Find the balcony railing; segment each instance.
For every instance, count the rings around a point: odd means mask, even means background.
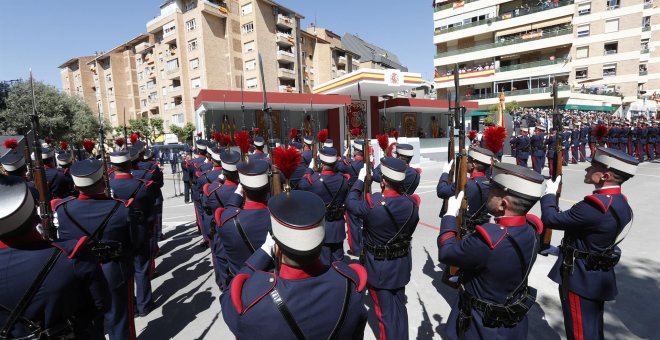
[[[340,65],[345,65],[347,61],[347,58],[345,56],[342,56],[338,57],[338,59],[337,64]]]
[[[646,70],[640,70],[639,73],[640,76],[644,76],[648,75],[648,71]]]
[[[510,20],[516,18],[532,14],[565,6],[573,4],[575,0],[565,0],[560,2],[555,6],[554,4],[549,7],[546,5],[541,5],[532,7],[531,6],[529,10],[525,9],[521,9],[518,15],[511,14],[511,11],[494,18],[485,19],[457,26],[436,29],[435,34],[437,35],[456,31],[469,28],[506,20]]]
[[[484,50],[494,48],[506,46],[549,38],[570,34],[573,32],[573,27],[552,31],[543,31],[543,34],[539,38],[523,39],[521,35],[515,38],[497,42],[493,43],[488,43],[466,48],[461,49],[442,52],[440,54],[436,54],[434,58],[440,58],[445,57],[472,52]]]
[[[564,59],[557,58],[553,60],[546,60],[524,63],[500,67],[496,72],[504,72],[518,70],[531,68],[544,66],[553,65],[560,63],[564,63]]]
[[[650,50],[648,48],[644,48],[640,50],[641,55],[642,54],[646,54],[649,53]]]
[[[284,92],[293,93],[297,91],[297,89],[296,87],[284,85],[280,85],[279,87],[279,91],[282,92]]]
[[[443,5],[437,6],[436,5],[435,12],[441,11],[446,9],[451,8],[454,6],[454,2],[458,2],[460,3],[461,1],[449,1]],[[466,0],[461,2],[463,2],[465,4],[471,3],[479,0]]]
[[[277,18],[276,24],[280,26],[288,27],[292,28],[294,24],[293,21],[293,19],[287,16],[285,16],[281,14],[279,14]]]
[[[522,90],[506,91],[504,92],[506,97],[522,95],[536,94],[541,93],[552,93],[552,87],[543,87],[541,88],[535,88]],[[476,100],[485,99],[498,98],[500,93],[488,93],[486,94],[475,95],[467,96],[462,96],[462,100]],[[558,91],[570,91],[570,86],[568,85],[558,85]]]
[[[642,29],[643,32],[646,32],[651,30],[651,26],[650,25],[648,26],[644,26]]]
[[[644,4],[644,9],[648,9],[653,7],[653,1],[646,1]]]

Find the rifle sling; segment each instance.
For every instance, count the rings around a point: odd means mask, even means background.
[[[330,202],[325,206],[330,206],[334,204],[338,195],[341,191],[344,185],[345,180],[343,175],[342,177],[342,181],[338,190],[335,194],[332,194],[332,193],[327,185],[324,181],[320,180],[323,185],[324,186],[327,193],[331,196],[332,196],[331,202]]]
[[[11,313],[0,331],[0,337],[6,338],[20,316],[28,306],[47,276],[54,267],[62,252],[57,248],[55,248],[30,286],[18,303],[16,307]]]
[[[283,317],[285,321],[298,340],[307,340],[302,330],[293,317],[293,316],[280,295],[277,289],[278,288],[274,288],[269,295],[270,295],[273,302]]]
[[[71,216],[67,208],[66,204],[63,205],[65,213],[74,225],[78,228],[85,234],[92,239],[98,241],[99,235],[102,235],[105,228],[109,222],[111,218],[115,213],[118,209],[122,202],[117,201],[111,211],[105,218],[96,230],[91,234],[77,221]]]
[[[253,253],[255,252],[255,248],[254,247],[251,243],[239,220],[238,215],[236,215],[233,219],[237,230],[247,248]]]

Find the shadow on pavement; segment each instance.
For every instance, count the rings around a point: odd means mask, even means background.
[[[417,294],[419,303],[422,308],[422,314],[423,318],[421,323],[418,328],[417,335],[416,339],[421,340],[433,339],[435,334],[433,329],[433,325],[428,314],[426,307],[422,300],[418,292]]]
[[[442,283],[443,269],[437,267],[431,256],[429,251],[424,247],[427,258],[422,270],[424,274],[432,279],[432,284],[436,291],[440,293],[444,300],[451,306],[453,306],[458,297],[457,290],[454,289]],[[444,317],[438,314],[434,314],[433,318],[440,324],[436,327],[435,332],[441,335],[442,338],[447,338],[444,330],[446,323],[442,323],[448,315]]]

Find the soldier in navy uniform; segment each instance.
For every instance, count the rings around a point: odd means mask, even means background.
[[[311,161],[305,177],[299,183],[298,189],[312,192],[318,195],[324,202],[326,206],[325,229],[325,237],[320,257],[322,262],[327,265],[344,259],[344,254],[343,243],[346,238],[345,223],[345,202],[350,188],[349,184],[348,175],[336,172],[337,156],[337,151],[332,148],[324,148],[319,151],[320,173],[313,173],[312,169],[316,160]]]
[[[645,153],[647,156],[647,160],[650,160],[648,148],[648,132],[649,134],[648,126],[647,122],[642,122],[642,126],[640,130],[640,137],[641,151],[640,158],[643,162],[644,158]]]
[[[203,164],[207,162],[207,148],[208,142],[203,139],[199,139],[196,141],[197,153],[192,159],[187,162],[187,166],[190,181],[191,185],[192,199],[194,206],[197,227],[200,234],[202,233],[201,201],[199,196],[199,192],[195,188],[197,182],[197,178],[196,174],[199,168]]]
[[[37,225],[40,221],[37,216],[34,200],[23,179],[15,176],[0,175],[0,267],[3,277],[0,293],[0,305],[9,309],[0,312],[0,337],[13,339],[24,338],[32,335],[39,339],[42,334],[49,334],[53,337],[104,340],[103,315],[110,307],[110,294],[107,283],[100,268],[97,264],[97,258],[91,253],[84,240],[45,242],[37,231]],[[42,279],[38,278],[41,273],[52,260],[52,267],[46,271]],[[23,299],[28,300],[24,309],[16,309]],[[18,318],[13,322],[8,323],[8,318],[13,312]],[[33,294],[26,294],[34,284],[35,290]]]
[[[618,144],[618,128],[616,122],[611,122],[607,133],[607,142],[606,144],[608,148],[615,148]]]
[[[120,199],[126,202],[133,201],[131,205],[139,216],[139,225],[142,239],[149,240],[153,237],[153,231],[151,227],[155,218],[153,202],[156,194],[153,189],[157,185],[152,181],[147,181],[134,178],[131,172],[131,158],[129,149],[108,154],[115,174],[109,182],[113,197]],[[133,261],[135,270],[134,275],[136,290],[136,308],[138,316],[145,316],[151,311],[153,302],[150,276],[152,264],[150,243],[135,245],[137,250],[134,256]]]
[[[467,232],[472,232],[475,226],[488,220],[486,204],[489,193],[488,174],[490,171],[494,154],[490,150],[474,146],[471,146],[468,151],[468,156],[467,169],[469,176],[466,186],[466,191],[468,204],[468,208],[465,217],[467,220]],[[446,199],[455,196],[456,188],[456,183],[448,184],[449,172],[454,162],[453,160],[444,165],[442,174],[436,188],[437,196],[442,199]]]
[[[373,300],[375,314],[379,322],[380,338],[399,339],[408,339],[409,330],[405,294],[405,287],[410,280],[412,267],[411,246],[412,236],[419,221],[419,210],[420,198],[416,195],[408,195],[404,192],[403,183],[405,176],[406,165],[403,161],[393,158],[384,158],[381,162],[382,177],[380,185],[383,192],[367,196],[363,200],[363,181],[366,175],[366,168],[361,169],[347,199],[348,213],[364,220],[364,248],[361,260],[367,271],[370,296]]]
[[[527,285],[527,279],[535,260],[538,249],[539,237],[543,227],[538,217],[526,214],[543,194],[543,176],[529,169],[511,164],[497,163],[493,166],[490,192],[487,205],[488,212],[495,217],[495,223],[487,223],[476,226],[474,233],[460,240],[456,238],[459,226],[456,219],[463,196],[462,192],[456,197],[449,198],[447,213],[443,216],[438,241],[440,261],[459,267],[459,299],[454,305],[447,321],[446,332],[449,339],[526,339],[528,328],[526,311],[498,320],[494,312],[502,309],[519,310],[511,306],[533,307],[536,291]]]
[[[404,181],[404,189],[407,194],[413,194],[417,188],[420,182],[422,169],[410,167],[410,163],[414,155],[413,146],[409,144],[399,144],[397,143],[395,151],[395,157],[405,162],[407,166],[406,171],[406,177]],[[381,167],[379,164],[374,170],[372,176],[373,181],[380,183],[381,175]]]
[[[264,148],[265,142],[263,138],[264,137],[256,136],[253,139],[253,144],[255,148],[254,152],[250,155],[249,156],[250,160],[255,159],[264,160],[268,161],[268,154],[264,153]]]
[[[642,126],[641,122],[638,122],[636,127],[632,128],[631,130],[632,140],[635,150],[636,157],[637,157],[640,162],[643,162],[643,157],[641,140],[642,130]]]
[[[133,256],[137,250],[136,246],[146,242],[140,229],[139,216],[129,202],[107,197],[104,192],[106,188],[103,178],[103,169],[101,160],[88,159],[74,163],[70,171],[79,194],[78,198],[70,197],[62,199],[54,199],[51,203],[60,238],[64,240],[77,240],[86,235],[89,242],[96,244],[96,251],[112,295],[111,309],[105,313],[105,326],[110,339],[135,339],[133,280]]]
[[[549,137],[545,141],[545,146],[547,150],[546,156],[548,160],[549,174],[553,174],[554,168],[554,160],[557,155],[556,143],[557,141],[557,132],[556,128],[551,128]]]
[[[590,152],[589,159],[592,159],[594,155],[597,141],[595,136],[593,135],[594,127],[595,127],[597,122],[592,120],[591,123],[589,130],[589,133],[587,137],[588,144]]]
[[[232,150],[220,153],[222,172],[212,183],[204,186],[202,195],[204,211],[211,213],[205,220],[206,225],[204,227],[205,230],[217,232],[218,231],[210,224],[214,222],[214,214],[217,209],[225,207],[232,201],[232,196],[239,186],[239,175],[237,169],[237,165],[240,160],[240,153]],[[228,266],[222,243],[218,238],[220,236],[216,233],[215,235],[208,235],[211,240],[211,250],[213,263],[216,276],[216,282],[220,288],[224,288],[227,281],[227,270]]]
[[[213,216],[214,207],[207,207],[207,197],[205,188],[211,185],[215,180],[219,180],[222,173],[221,154],[225,151],[217,147],[211,147],[206,149],[209,156],[211,168],[198,173],[196,187],[194,188],[200,196],[203,211],[202,222],[202,236],[203,238],[200,244],[203,247],[208,247],[211,245],[212,237],[212,230],[210,226]]]
[[[64,173],[62,169],[56,167],[55,156],[54,150],[50,148],[41,148],[42,156],[46,178],[52,198],[63,198],[69,196],[73,188],[73,182]]]
[[[655,145],[657,140],[656,133],[657,135],[657,129],[654,125],[653,121],[649,121],[648,124],[649,125],[648,130],[648,139],[647,156],[648,154],[649,161],[655,160],[657,158]]]
[[[349,185],[351,188],[356,181],[360,170],[364,167],[363,150],[365,144],[364,140],[354,140],[352,144],[353,152],[353,156],[350,161],[345,158],[337,162],[337,171],[349,175]],[[361,254],[362,248],[362,231],[363,221],[354,215],[347,214],[347,234],[350,254],[358,256]]]
[[[572,159],[571,164],[578,164],[578,161],[582,161],[584,160],[582,155],[580,155],[580,130],[581,122],[575,122],[571,134],[571,143]]]
[[[298,188],[298,184],[308,170],[308,163],[302,161],[298,166],[295,171],[292,175],[290,179],[290,184],[293,189]],[[289,145],[295,148],[300,152],[302,157],[303,148],[302,144],[294,141],[289,143]]]
[[[586,120],[583,120],[582,123],[580,130],[579,138],[580,158],[582,162],[586,161],[586,146],[588,142],[588,137],[591,133],[591,129]]]
[[[639,160],[619,150],[598,147],[590,167],[586,168],[585,183],[594,185],[594,192],[566,211],[559,213],[555,195],[561,180],[560,176],[556,181],[548,180],[545,193],[541,200],[542,218],[545,227],[564,231],[564,236],[560,248],[552,247],[544,252],[558,254],[558,258],[548,276],[559,285],[565,328],[568,339],[604,339],[603,322],[604,302],[614,300],[617,294],[617,288],[614,268],[621,255],[617,239],[624,229],[632,220],[633,212],[621,190],[622,184],[635,175]]]
[[[314,142],[314,137],[312,136],[304,136],[303,139],[303,143],[302,162],[303,164],[304,162],[307,167],[309,165],[313,157],[312,152],[312,146]]]
[[[515,138],[510,141],[511,147],[516,149],[516,164],[521,165],[519,166],[527,167],[527,164],[530,154],[531,141],[528,135],[528,130],[522,128],[521,135]]]
[[[248,162],[241,162],[236,165],[241,184],[237,185],[231,198],[227,201],[225,206],[217,208],[214,212],[214,227],[216,228],[215,243],[221,243],[221,247],[215,249],[222,249],[222,254],[213,253],[217,262],[220,256],[226,258],[228,273],[223,275],[216,272],[216,277],[223,276],[225,281],[219,288],[224,289],[228,288],[228,282],[236,276],[244,265],[246,260],[258,249],[262,246],[271,230],[271,220],[267,205],[267,201],[270,193],[270,188],[268,172],[271,166],[264,160],[252,160]],[[242,195],[246,195],[244,205]]]
[[[542,126],[537,126],[536,131],[534,135],[530,137],[530,145],[532,152],[531,156],[532,162],[532,167],[534,171],[540,174],[544,168],[545,162],[545,154],[546,156],[545,147],[545,136],[544,132],[545,128]]]
[[[145,170],[152,174],[153,188],[155,195],[153,203],[154,207],[153,211],[154,213],[154,226],[153,241],[152,241],[157,249],[157,241],[163,238],[162,229],[162,219],[163,201],[162,188],[164,185],[164,179],[163,172],[158,162],[154,158],[154,152],[150,149],[145,149],[142,155],[142,159],[138,164],[138,169]]]
[[[563,127],[562,138],[563,166],[567,166],[569,162],[571,154],[570,155],[569,151],[571,144],[571,140],[572,134],[569,126],[564,125]]]
[[[32,181],[28,179],[28,170],[24,155],[23,153],[17,150],[18,144],[18,140],[12,138],[5,140],[4,146],[8,149],[7,153],[0,158],[0,163],[7,175],[19,177],[25,181],[35,202],[38,202],[39,197],[39,193]]]
[[[624,122],[622,128],[620,128],[620,135],[619,139],[620,143],[620,150],[625,153],[630,153],[630,127],[628,123],[629,122]]]
[[[70,184],[66,185],[71,188],[71,189],[68,195],[70,196],[78,194],[73,185],[73,180],[69,171],[70,168],[73,162],[73,155],[70,151],[66,150],[62,150],[57,154],[56,159],[57,164],[61,168],[64,175],[66,179],[64,180]]]
[[[654,119],[653,123],[655,139],[655,142],[653,146],[655,150],[655,159],[659,159],[660,157],[660,128],[658,125],[658,121]]]
[[[186,204],[190,203],[191,190],[192,184],[191,186],[190,175],[188,169],[188,159],[191,155],[184,155],[179,160],[181,168],[181,179],[184,184],[184,203]]]
[[[366,273],[364,268],[357,264],[349,265],[341,261],[335,262],[330,266],[322,264],[319,257],[324,238],[324,228],[325,204],[316,194],[296,190],[273,197],[268,201],[272,224],[272,237],[268,236],[263,245],[246,261],[246,265],[232,281],[230,288],[224,291],[220,298],[224,320],[237,339],[253,339],[267,337],[282,339],[362,339],[367,319],[362,292],[366,283]]]

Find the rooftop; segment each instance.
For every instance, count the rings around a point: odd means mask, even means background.
[[[382,64],[388,67],[406,72],[408,71],[407,67],[403,66],[399,60],[398,56],[390,51],[384,49],[365,41],[358,36],[347,33],[342,38],[342,44],[345,49],[357,54],[361,56],[361,62],[371,61]]]

